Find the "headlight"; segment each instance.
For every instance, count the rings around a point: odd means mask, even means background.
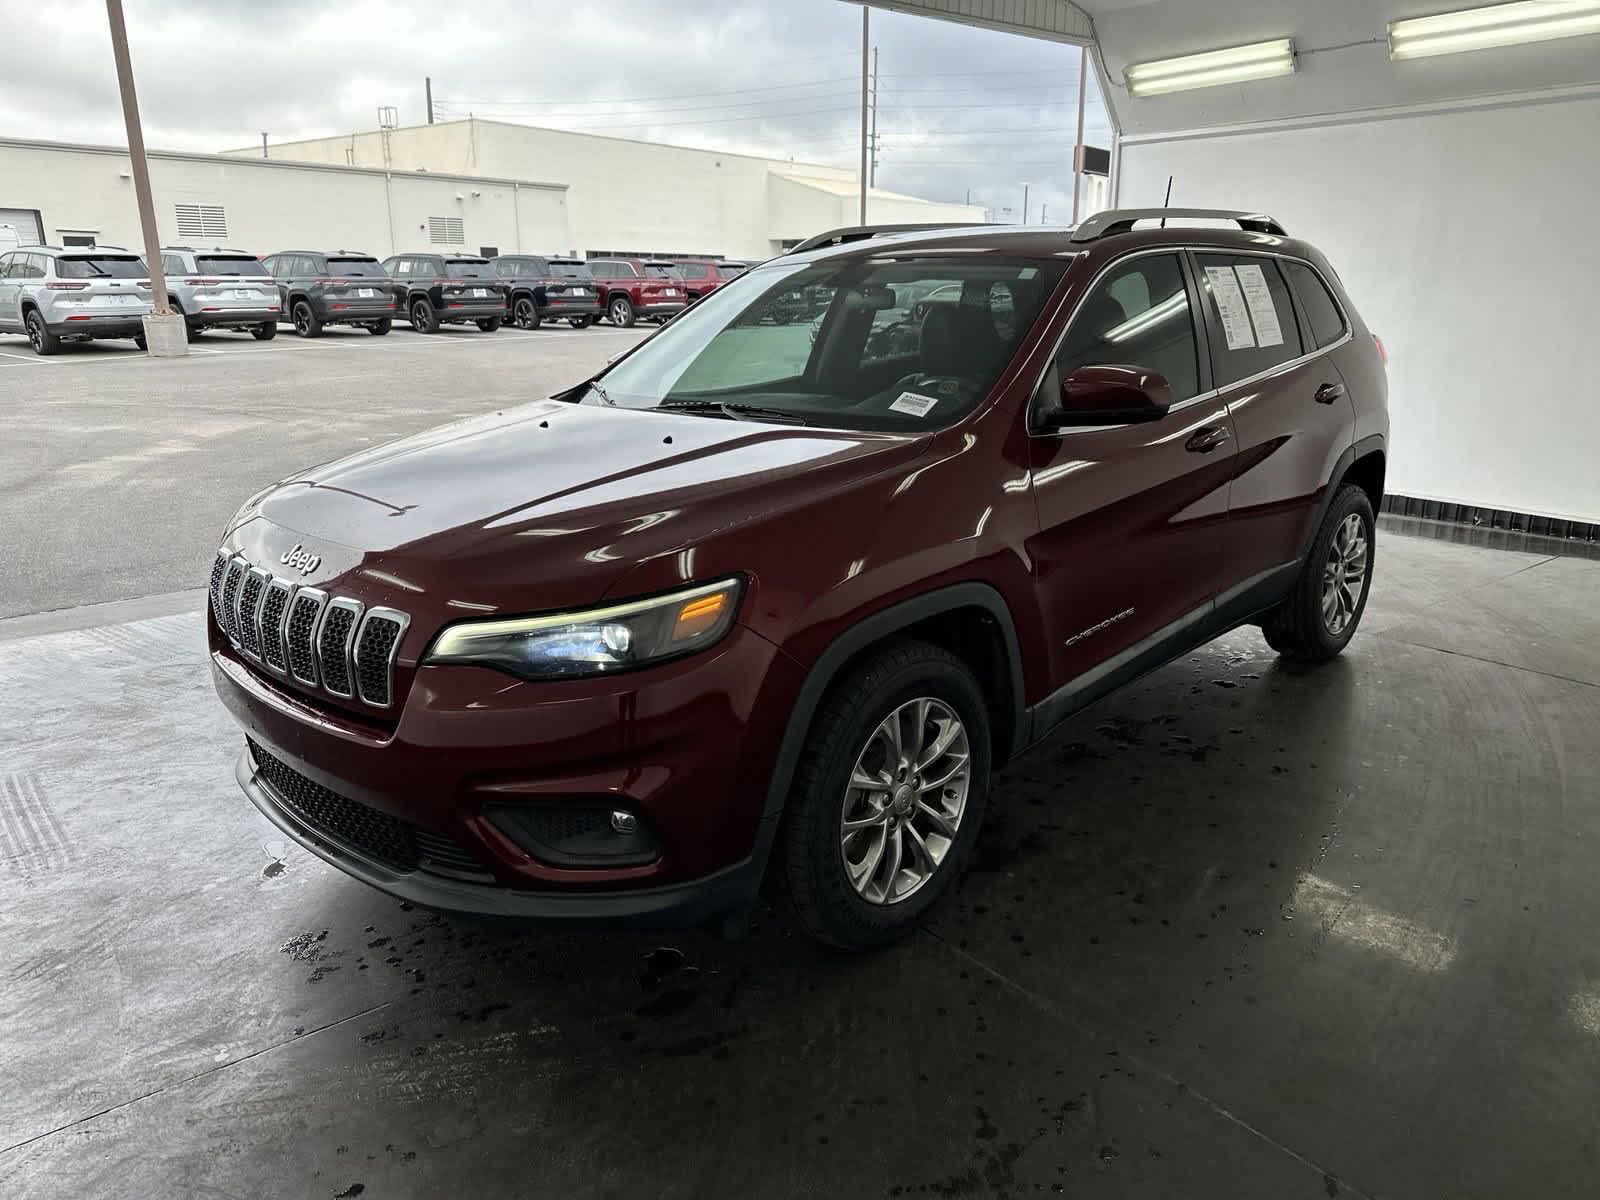
[[[458,663],[491,667],[533,680],[592,676],[653,664],[705,649],[724,637],[733,623],[742,586],[740,580],[724,580],[668,594],[587,611],[535,617],[468,621],[445,627],[424,657],[424,663]]]

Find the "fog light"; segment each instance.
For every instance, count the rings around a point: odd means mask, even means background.
[[[645,865],[660,857],[659,845],[646,822],[636,813],[598,798],[592,802],[570,799],[486,806],[485,816],[520,849],[539,861],[555,866],[600,868]]]

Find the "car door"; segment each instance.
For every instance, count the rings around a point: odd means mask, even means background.
[[[12,271],[20,261],[20,256],[11,251],[0,255],[0,327],[9,330],[20,328],[19,286],[17,281],[10,277]]]
[[[1062,383],[1078,366],[1125,365],[1159,373],[1169,384],[1172,404],[1160,418],[1139,423],[1048,429],[1035,418],[1029,431],[1030,477],[1040,525],[1029,546],[1045,625],[1051,636],[1050,676],[1055,689],[1070,692],[1112,677],[1119,668],[1161,659],[1206,622],[1223,579],[1229,488],[1236,455],[1227,407],[1211,393],[1203,330],[1196,317],[1198,294],[1181,251],[1136,253],[1107,265],[1078,305],[1033,400],[1035,415],[1058,403]]]
[[[1260,587],[1269,592],[1293,571],[1309,542],[1323,493],[1333,468],[1354,437],[1354,412],[1343,380],[1330,356],[1303,332],[1301,314],[1276,258],[1268,254],[1202,251],[1191,251],[1206,322],[1214,382],[1233,422],[1240,460],[1230,497],[1230,539],[1226,555],[1233,577],[1225,586],[1229,599]]]

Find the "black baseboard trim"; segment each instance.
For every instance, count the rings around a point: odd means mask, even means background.
[[[1600,543],[1600,524],[1555,518],[1507,510],[1421,499],[1394,494],[1386,494],[1381,505],[1381,512],[1402,516],[1449,522],[1477,528],[1498,529],[1545,537]]]

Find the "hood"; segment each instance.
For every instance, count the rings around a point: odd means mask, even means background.
[[[407,608],[405,592],[443,604],[456,615],[544,609],[593,602],[629,570],[646,560],[687,549],[743,524],[837,490],[917,457],[930,439],[848,432],[545,401],[431,431],[311,470],[267,489],[242,508],[229,532],[233,545],[272,570],[295,545],[320,561],[296,581],[318,585],[353,574],[342,586],[370,604],[387,589],[388,602]]]

